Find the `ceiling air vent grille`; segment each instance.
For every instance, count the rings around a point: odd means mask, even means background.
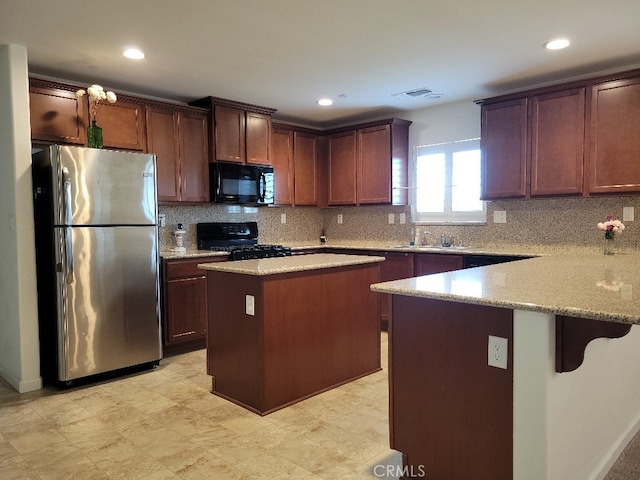
[[[419,97],[432,98],[441,98],[443,94],[433,93],[431,89],[423,88],[415,89],[403,92],[393,94],[392,96],[402,98],[415,98]]]

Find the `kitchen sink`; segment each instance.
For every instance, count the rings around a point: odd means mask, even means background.
[[[454,251],[458,251],[479,248],[475,246],[452,246],[428,245],[420,245],[418,246],[406,244],[396,244],[394,245],[390,245],[391,248],[402,248],[420,250],[437,250],[448,251],[446,250]]]

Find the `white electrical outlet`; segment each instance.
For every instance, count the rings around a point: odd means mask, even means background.
[[[280,221],[281,219],[281,224],[286,224],[286,213],[282,213],[281,216]]]
[[[503,369],[507,369],[508,361],[508,339],[506,338],[489,335],[488,340],[488,365]]]
[[[506,211],[494,211],[494,223],[506,223]]]
[[[399,223],[401,224],[405,224],[406,222],[406,215],[404,212],[399,214]]]
[[[634,221],[634,207],[623,207],[623,221]]]
[[[255,300],[253,295],[246,295],[245,298],[245,311],[247,315],[255,315]]]
[[[342,214],[338,214],[337,217],[337,222],[338,224],[342,224],[343,222],[343,216]]]
[[[388,224],[394,224],[395,222],[395,217],[394,213],[389,213],[388,216]]]
[[[161,227],[165,227],[166,225],[166,215],[164,214],[158,214],[158,226]]]

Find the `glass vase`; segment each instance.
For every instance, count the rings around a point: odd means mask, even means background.
[[[103,139],[102,128],[97,125],[96,120],[92,120],[92,124],[87,128],[87,135],[88,147],[102,149],[103,147]]]
[[[606,238],[605,236],[604,245],[604,255],[614,255],[615,251],[614,238]]]

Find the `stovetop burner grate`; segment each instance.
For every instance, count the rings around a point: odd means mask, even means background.
[[[257,222],[218,222],[216,223],[197,223],[197,236],[198,248],[202,250],[223,251],[229,253],[229,260],[239,260],[286,256],[291,255],[291,249],[280,245],[258,244]]]

